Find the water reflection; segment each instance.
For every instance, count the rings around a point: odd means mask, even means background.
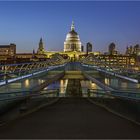
[[[106,85],[110,85],[110,81],[109,78],[105,78],[105,81],[104,81]]]
[[[83,97],[87,97],[88,95],[87,96],[88,90],[88,89],[92,89],[96,90],[101,89],[97,84],[91,81],[87,80],[81,80],[81,84]]]
[[[51,90],[55,90],[59,89],[59,97],[65,97],[66,95],[66,90],[68,83],[68,79],[61,79],[61,80],[54,82],[43,89],[45,90],[43,91],[47,90],[47,91]],[[88,95],[87,96],[88,90],[88,89],[92,89],[96,90],[101,89],[97,84],[91,81],[87,80],[81,80],[80,83],[81,83],[82,93],[83,97],[87,97]],[[53,95],[48,95],[48,97],[49,97]]]
[[[11,83],[8,84],[3,86],[0,86],[0,93],[5,93],[9,92],[20,91],[18,92],[29,90],[34,87],[38,86],[44,82],[46,81],[40,78],[37,79],[37,78],[32,79],[34,78],[27,78],[29,79],[25,79],[21,80]]]
[[[55,90],[56,91],[59,90],[59,96],[61,97],[65,97],[66,93],[66,88],[68,83],[68,79],[60,79],[62,80],[56,81],[54,82],[49,85],[42,90],[49,90],[47,91],[51,90]],[[53,95],[48,95],[48,97],[51,97]],[[53,92],[55,93],[57,92]]]
[[[65,94],[66,92],[66,88],[68,83],[68,79],[64,79],[66,80],[60,80],[60,94]]]
[[[25,87],[29,87],[29,79],[26,79],[25,82]]]
[[[114,78],[110,77],[105,77],[103,82],[107,85],[115,89],[126,90],[137,90],[135,91],[140,90],[140,83],[136,83],[128,81],[122,79],[116,78],[112,77]],[[102,78],[101,81],[103,80]]]
[[[38,84],[43,84],[41,83],[45,82],[45,80],[39,79],[38,80]]]
[[[97,84],[96,84],[91,81],[90,82],[90,89],[98,89]]]

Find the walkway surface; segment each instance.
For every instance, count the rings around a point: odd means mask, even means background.
[[[67,139],[70,138],[74,139],[79,138],[79,139],[86,138],[84,139],[91,138],[132,138],[130,139],[136,138],[140,138],[140,126],[137,125],[129,121],[119,117],[109,112],[104,109],[93,104],[88,101],[87,99],[78,97],[72,97],[70,98],[60,98],[59,101],[54,104],[41,109],[36,112],[33,113],[10,123],[4,126],[0,126],[0,138],[15,138],[13,139],[20,138],[58,138],[62,139],[63,138]]]

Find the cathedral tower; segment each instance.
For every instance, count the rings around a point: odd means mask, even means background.
[[[45,52],[44,45],[42,39],[43,38],[40,38],[39,47],[37,53],[39,54],[43,54]]]

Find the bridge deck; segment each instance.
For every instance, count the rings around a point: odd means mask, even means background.
[[[81,79],[81,80],[86,78],[83,77],[85,76],[83,76],[81,71],[65,71],[65,77],[64,75],[63,79]]]
[[[119,117],[107,111],[106,110],[88,102],[89,101],[84,98],[77,97],[73,98],[60,98],[58,102],[57,103],[47,107],[40,109],[40,110],[29,115],[12,122],[2,127],[0,127],[0,138],[75,138],[73,139],[80,138],[115,138],[140,138],[140,126]]]

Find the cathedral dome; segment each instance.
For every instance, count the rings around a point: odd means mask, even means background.
[[[64,43],[64,51],[81,51],[81,44],[80,39],[78,34],[75,30],[74,24],[72,21],[71,30],[68,34],[67,33],[66,39]]]
[[[76,41],[80,40],[79,35],[77,33],[77,31],[76,33],[73,29],[73,31],[71,31],[67,34],[66,39],[66,41],[70,41],[71,39],[71,41],[74,40],[72,41],[78,40]]]

